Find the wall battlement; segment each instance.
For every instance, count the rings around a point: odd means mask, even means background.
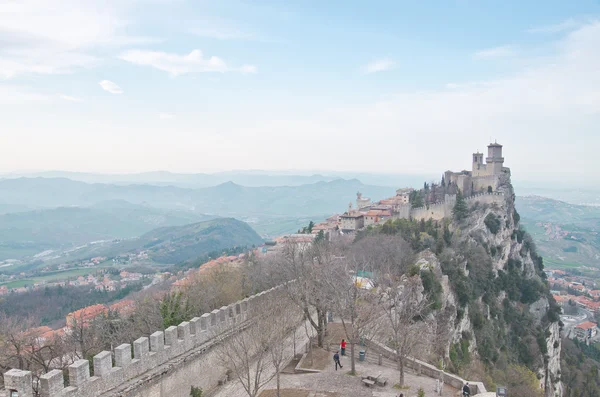
[[[278,290],[284,286],[279,286],[192,319],[175,326],[169,327],[163,331],[157,331],[148,336],[140,337],[131,344],[122,344],[111,351],[104,351],[93,357],[92,364],[87,360],[79,360],[67,367],[69,386],[65,387],[62,370],[53,370],[40,376],[39,393],[40,397],[91,397],[105,395],[118,386],[143,375],[149,370],[163,365],[212,341],[217,341],[235,327],[251,321],[258,308]],[[0,395],[9,397],[11,391],[16,391],[20,397],[34,397],[32,372],[13,369],[4,374],[5,389],[0,391]],[[93,376],[90,375],[90,368],[93,368]]]
[[[403,206],[402,210],[395,213],[392,218],[395,219],[406,219],[411,218],[419,221],[424,220],[426,221],[430,219],[439,220],[452,216],[452,211],[456,202],[456,195],[446,195],[444,201],[431,204],[428,206],[410,208],[410,204]],[[493,192],[489,193],[480,193],[464,198],[467,203],[479,202],[491,204],[492,203],[496,203],[500,204],[504,202],[504,194],[501,192]]]

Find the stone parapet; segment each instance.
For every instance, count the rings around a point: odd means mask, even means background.
[[[417,359],[411,358],[407,358],[405,362],[405,366],[419,372],[421,374],[436,379],[443,379],[443,383],[451,385],[455,389],[461,390],[464,384],[468,382],[470,386],[472,395],[476,395],[487,391],[483,383],[476,381],[468,381],[456,375],[445,372],[432,365]],[[388,359],[395,361],[396,359],[396,352],[392,349],[379,342],[371,340],[367,340],[367,346],[368,346]]]
[[[128,381],[139,377],[151,369],[167,363],[207,343],[252,320],[255,306],[268,299],[277,299],[272,296],[281,287],[277,287],[203,315],[182,323],[137,339],[133,344],[121,344],[112,351],[104,351],[93,357],[92,364],[87,360],[78,360],[67,368],[69,386],[65,388],[63,371],[53,370],[40,376],[39,393],[40,397],[94,397],[106,394],[111,390]],[[32,372],[13,369],[4,374],[5,389],[0,392],[10,396],[10,391],[16,391],[20,397],[34,397]],[[89,372],[93,367],[93,377]]]

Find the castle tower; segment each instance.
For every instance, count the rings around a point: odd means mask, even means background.
[[[479,150],[478,152],[473,154],[472,173],[473,176],[478,176],[485,175],[486,173],[486,164],[483,163],[483,153],[479,153]]]
[[[488,156],[486,160],[487,165],[486,166],[488,175],[501,175],[502,171],[504,159],[502,156],[502,146],[496,142],[488,145]]]

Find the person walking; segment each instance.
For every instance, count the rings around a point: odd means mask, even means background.
[[[346,339],[342,339],[340,346],[341,348],[341,355],[344,356],[345,356],[346,349],[347,343],[345,340]]]
[[[463,396],[465,397],[469,397],[471,392],[470,389],[469,384],[467,381],[463,388]]]
[[[337,371],[339,365],[340,369],[343,368],[343,367],[340,362],[340,359],[339,352],[336,351],[336,352],[333,357],[335,365],[335,370]]]

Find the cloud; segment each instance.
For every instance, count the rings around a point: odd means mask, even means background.
[[[61,94],[59,97],[60,98],[67,101],[74,102],[82,102],[84,101],[80,98],[75,97]]]
[[[20,0],[0,3],[0,78],[6,79],[25,74],[60,74],[71,73],[77,69],[97,65],[98,59],[92,54],[96,49],[144,43],[154,40],[149,38],[127,35],[128,22],[125,14],[131,1],[107,1],[100,4],[94,0]]]
[[[25,87],[14,85],[0,84],[0,104],[5,105],[26,104],[28,105],[37,103],[40,104],[50,103],[54,101],[54,98],[50,96],[32,91]]]
[[[159,114],[159,118],[162,120],[166,120],[175,118],[175,115],[171,113],[168,113],[162,112],[160,113]]]
[[[530,33],[559,33],[567,31],[571,31],[581,27],[584,24],[580,21],[576,20],[572,18],[570,18],[557,24],[541,26],[532,28],[527,31]]]
[[[239,125],[223,126],[224,137],[237,130],[227,144],[254,153],[254,160],[244,166],[261,169],[284,167],[291,169],[357,169],[351,158],[362,158],[361,171],[368,172],[438,173],[450,168],[458,170],[470,167],[469,154],[471,150],[482,150],[492,136],[505,146],[506,166],[511,167],[514,178],[546,181],[576,179],[591,184],[600,182],[600,159],[595,153],[600,144],[600,136],[597,132],[600,119],[600,22],[595,22],[568,34],[550,46],[543,44],[544,57],[540,59],[538,50],[522,53],[524,68],[501,78],[472,81],[454,81],[437,89],[400,91],[384,100],[330,109],[317,116],[259,122],[239,120]],[[362,146],[355,143],[364,139],[364,131],[369,131],[369,141],[386,143],[371,154],[366,154]],[[261,136],[261,142],[270,141],[268,148],[252,141]],[[395,156],[398,147],[405,147],[402,158]],[[311,152],[310,158],[301,158],[300,153]],[[389,165],[389,158],[397,158],[392,169]],[[288,132],[284,137],[279,132],[284,129]],[[321,145],[311,144],[318,139]]]
[[[363,67],[364,73],[368,74],[392,70],[397,64],[392,60],[385,58],[377,60],[371,62]]]
[[[483,50],[477,52],[472,56],[476,59],[483,59],[498,58],[514,56],[516,53],[515,49],[511,46],[505,45],[507,46],[501,46]]]
[[[113,82],[108,80],[103,80],[98,83],[105,91],[106,91],[112,94],[121,94],[124,92],[120,86]]]
[[[252,74],[257,73],[257,67],[253,65],[243,65],[240,69],[241,72],[245,74]]]
[[[137,65],[146,66],[150,66],[156,69],[167,72],[174,77],[189,73],[217,72],[222,73],[235,71],[245,73],[255,73],[257,69],[252,65],[245,65],[239,68],[233,68],[227,65],[224,60],[215,56],[205,57],[201,51],[196,49],[185,55],[157,51],[137,50],[128,51],[120,55],[120,59]]]

